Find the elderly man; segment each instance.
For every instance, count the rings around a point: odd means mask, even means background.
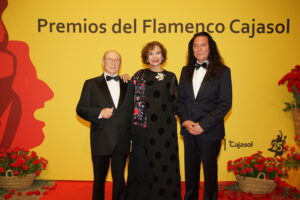
[[[104,192],[105,180],[108,172],[110,161],[113,180],[113,191],[112,200],[121,200],[125,198],[125,191],[124,170],[128,153],[130,148],[130,122],[132,118],[133,97],[133,89],[131,82],[126,83],[121,80],[118,75],[120,69],[121,57],[119,53],[113,50],[105,52],[102,60],[103,62],[104,72],[102,75],[85,81],[82,91],[81,96],[76,109],[78,115],[91,123],[90,132],[90,137],[92,156],[94,177],[93,194],[93,200],[104,200],[105,196]]]

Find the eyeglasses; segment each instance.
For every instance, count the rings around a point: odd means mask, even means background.
[[[113,63],[118,63],[116,64],[120,63],[120,59],[104,58],[106,60],[108,61],[106,62]]]

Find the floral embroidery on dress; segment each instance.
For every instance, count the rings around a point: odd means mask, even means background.
[[[145,111],[146,102],[145,99],[145,89],[146,85],[145,74],[145,70],[140,70],[133,76],[132,81],[135,87],[134,92],[134,103],[133,120],[133,124],[141,126],[145,128],[147,127],[147,114]]]

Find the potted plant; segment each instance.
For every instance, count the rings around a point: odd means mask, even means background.
[[[19,148],[7,149],[9,150],[0,149],[0,188],[13,189],[21,189],[29,187],[32,183],[35,177],[40,175],[41,171],[46,169],[48,162],[47,160],[43,158],[38,156],[35,151],[30,151],[25,149]]]
[[[258,151],[257,153],[245,157],[241,157],[233,161],[229,160],[227,164],[227,168],[229,172],[232,171],[236,176],[239,186],[240,190],[243,192],[250,192],[254,194],[261,194],[270,193],[273,191],[277,184],[276,182],[280,181],[282,177],[287,177],[287,172],[284,166],[284,161],[281,157],[280,159],[271,157],[266,157],[262,156],[262,152]]]
[[[300,176],[299,170],[300,166],[300,147],[294,146],[290,146],[286,145],[284,151],[285,149],[285,152],[283,156],[284,164],[288,171],[289,176],[286,180],[286,182],[300,190],[300,184],[299,180]],[[299,146],[300,138],[299,136],[295,136],[295,141]]]
[[[290,147],[286,145],[285,148],[285,156],[283,158],[285,167],[291,169],[298,169],[300,166],[300,152],[296,150],[296,148],[297,147],[293,146]],[[295,139],[298,138],[296,135]]]
[[[278,85],[282,85],[287,82],[287,87],[288,91],[293,93],[294,100],[291,102],[285,102],[286,107],[283,109],[285,112],[290,111],[292,111],[294,120],[295,130],[296,135],[300,135],[300,65],[296,65],[290,72],[286,74],[278,81]]]

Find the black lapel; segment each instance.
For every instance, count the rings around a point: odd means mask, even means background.
[[[204,77],[198,92],[196,98],[197,99],[198,98],[201,93],[202,95],[202,90],[205,88],[208,81],[206,80],[207,72],[206,73]]]
[[[110,105],[114,106],[114,104],[110,93],[106,82],[103,73],[97,80],[96,78],[97,85],[98,85],[100,89],[103,94],[104,98],[105,96],[106,101],[108,101]]]
[[[205,81],[203,80],[200,87],[196,97],[196,99],[199,98],[200,94],[202,94],[202,90],[206,87],[207,81]]]
[[[194,100],[195,98],[193,84],[193,78],[194,72],[193,70],[193,74],[190,79],[187,80],[191,87],[188,87],[191,94]]]
[[[120,94],[118,104],[118,109],[122,104],[126,95],[127,88],[128,84],[124,83],[122,79],[119,80],[120,84]]]

